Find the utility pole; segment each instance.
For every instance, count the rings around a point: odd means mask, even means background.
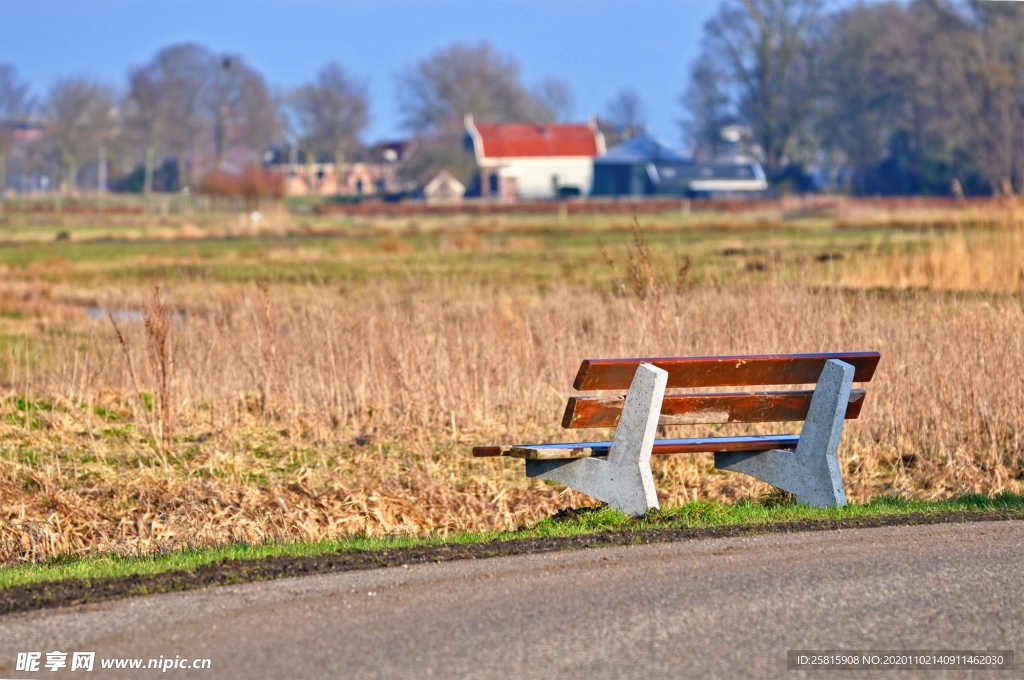
[[[105,196],[107,180],[107,155],[106,144],[104,141],[100,146],[99,152],[98,169],[98,194],[101,199]]]

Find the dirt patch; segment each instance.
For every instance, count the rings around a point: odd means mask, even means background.
[[[649,544],[779,533],[985,521],[1024,520],[1024,513],[1010,511],[910,514],[835,520],[807,520],[785,523],[704,528],[682,528],[608,531],[571,537],[494,540],[486,543],[425,546],[369,551],[340,552],[311,557],[278,556],[254,560],[225,560],[200,567],[192,571],[173,571],[160,574],[86,580],[69,580],[16,586],[0,592],[0,615],[54,607],[91,603],[132,596],[272,579],[420,564],[602,547]]]

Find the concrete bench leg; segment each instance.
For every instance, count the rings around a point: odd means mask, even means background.
[[[761,452],[721,452],[715,454],[715,467],[747,474],[796,495],[797,501],[813,506],[845,506],[847,501],[837,453],[855,368],[840,360],[828,360],[816,386],[796,451],[776,450]]]
[[[608,458],[584,458],[573,460],[526,460],[526,472],[528,476],[557,482],[591,496],[631,516],[642,516],[650,509],[659,507],[650,465],[650,461],[668,376],[667,372],[650,364],[640,364],[625,399],[625,404],[617,426]]]

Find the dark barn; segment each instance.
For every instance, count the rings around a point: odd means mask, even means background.
[[[767,190],[767,181],[760,166],[757,162],[719,163],[699,163],[645,133],[623,143],[594,159],[593,196],[688,196],[732,194],[746,194]]]

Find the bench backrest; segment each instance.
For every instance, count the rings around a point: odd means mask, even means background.
[[[854,382],[870,382],[880,358],[878,351],[863,352],[705,357],[607,359],[584,359],[574,383],[576,390],[613,390],[628,389],[638,366],[643,363],[650,363],[668,372],[668,388],[687,388],[764,385],[787,385],[816,383],[827,360],[838,359],[854,366]],[[685,394],[664,395],[660,423],[664,425],[713,423],[798,421],[806,418],[814,390],[793,390],[732,393]],[[562,422],[563,428],[615,427],[624,403],[624,396],[574,397],[569,399]],[[851,392],[845,418],[858,418],[866,394],[861,388]]]

